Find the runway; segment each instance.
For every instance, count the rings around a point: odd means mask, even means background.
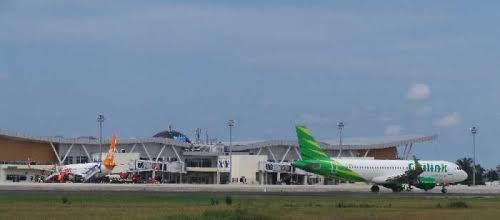
[[[500,197],[500,186],[477,186],[473,187],[463,186],[451,186],[447,187],[449,193],[443,194],[440,191],[440,187],[427,191],[416,189],[410,192],[393,193],[390,189],[381,188],[379,193],[370,193],[370,185],[364,184],[317,185],[213,185],[173,184],[111,184],[67,183],[2,183],[0,186],[0,193],[4,194],[36,192],[121,192],[154,194],[155,193],[219,193],[242,194],[269,195],[367,195],[408,196],[477,196]]]

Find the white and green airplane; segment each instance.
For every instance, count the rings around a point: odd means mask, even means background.
[[[393,190],[393,192],[399,192],[405,189],[409,192],[413,186],[427,191],[434,188],[438,185],[442,186],[442,194],[447,192],[446,186],[452,183],[462,182],[468,178],[467,173],[454,163],[445,161],[418,161],[417,159],[411,160],[375,160],[331,158],[320,149],[319,145],[311,135],[309,130],[304,126],[296,126],[296,129],[300,151],[301,159],[293,162],[292,166],[308,172],[313,173],[327,177],[352,182],[366,182],[372,184],[371,192],[379,192],[379,185]]]

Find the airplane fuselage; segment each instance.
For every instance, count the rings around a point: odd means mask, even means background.
[[[466,180],[468,176],[466,172],[462,170],[455,164],[445,161],[420,161],[415,158],[412,160],[371,160],[347,158],[331,158],[324,152],[311,134],[307,127],[298,125],[296,129],[301,158],[301,160],[292,162],[292,166],[303,170],[330,178],[340,179],[351,182],[367,182],[373,185],[371,189],[372,192],[379,192],[379,184],[396,192],[400,192],[404,189],[411,190],[413,186],[422,189],[426,191],[434,188],[438,185],[442,186],[441,192],[446,193],[446,185]]]
[[[103,166],[101,162],[91,162],[93,163],[74,164],[66,165],[61,167],[60,171],[69,174],[78,175],[83,177],[96,169],[99,171],[95,174],[95,177],[102,177],[107,175],[111,173],[111,169],[106,168],[106,166]]]
[[[352,182],[365,182],[377,184],[386,184],[388,178],[396,176],[407,171],[416,169],[414,160],[376,160],[354,159],[341,159],[333,158],[330,160],[317,160],[295,161],[292,165],[296,167],[312,173]],[[423,173],[419,176],[432,177],[438,184],[449,184],[464,181],[468,175],[455,164],[447,161],[418,161],[422,165]]]
[[[339,159],[338,162],[342,164],[347,168],[359,174],[367,182],[381,184],[385,184],[385,179],[379,177],[384,177],[396,175],[400,173],[415,169],[415,162],[412,160],[367,160],[345,159]],[[464,181],[468,175],[455,164],[447,161],[418,161],[422,166],[423,172],[420,176],[430,177],[434,178],[437,183],[444,184],[454,183]]]

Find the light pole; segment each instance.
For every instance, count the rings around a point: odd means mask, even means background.
[[[99,157],[101,157],[102,151],[102,127],[103,123],[105,120],[105,119],[104,115],[100,114],[99,114],[97,118],[97,120],[99,123],[100,136],[99,137]],[[101,160],[101,158],[98,159]]]
[[[343,148],[342,141],[342,132],[344,127],[344,123],[343,122],[339,122],[337,125],[337,126],[339,130],[339,145],[340,149],[339,156],[337,157],[341,157],[342,155]]]
[[[477,185],[476,184],[475,180],[476,178],[476,159],[475,155],[476,147],[476,135],[478,131],[476,127],[475,126],[470,129],[470,130],[473,136],[473,171],[472,169],[473,173],[473,186]]]
[[[232,130],[235,125],[235,120],[232,120],[232,119],[228,121],[229,133],[229,150],[230,152],[229,156],[230,156],[229,160],[230,168],[229,166],[230,172],[230,183],[232,183],[233,182],[232,177]]]

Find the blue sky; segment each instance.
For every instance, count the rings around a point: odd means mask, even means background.
[[[497,145],[500,117],[499,61],[500,53],[500,18],[497,2],[437,1],[334,1],[255,1],[251,3],[187,1],[19,1],[0,0],[0,128],[37,135],[53,135],[76,136],[97,134],[96,114],[103,113],[108,119],[105,124],[106,135],[115,130],[120,136],[132,137],[150,136],[170,125],[192,136],[196,127],[207,128],[211,136],[227,139],[226,121],[231,118],[236,120],[235,139],[240,140],[279,138],[294,138],[293,124],[307,124],[320,140],[336,138],[336,122],[345,121],[345,136],[349,137],[406,134],[439,134],[439,139],[431,143],[417,145],[414,152],[421,158],[454,160],[471,154],[471,137],[468,129],[473,125],[479,126],[477,159],[488,168],[499,164],[500,149]]]

